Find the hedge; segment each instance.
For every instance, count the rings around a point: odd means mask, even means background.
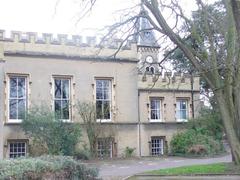
[[[88,168],[79,161],[74,160],[72,157],[66,156],[51,156],[43,156],[35,158],[21,158],[4,160],[0,161],[0,179],[9,180],[20,180],[24,179],[28,180],[47,179],[63,179],[61,180],[68,179],[73,180],[77,179],[82,180],[92,179],[93,180],[97,179],[98,174],[97,170],[92,168]]]

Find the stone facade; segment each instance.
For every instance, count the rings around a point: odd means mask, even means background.
[[[190,75],[177,75],[172,77],[167,74],[163,75],[158,72],[154,75],[149,72],[138,71],[138,61],[147,57],[147,51],[139,51],[140,46],[136,43],[130,41],[115,57],[111,56],[116,52],[120,40],[114,40],[111,42],[107,42],[102,46],[96,45],[95,38],[87,37],[85,43],[82,42],[83,37],[75,36],[68,40],[66,35],[59,35],[57,39],[53,39],[50,34],[45,34],[40,38],[34,33],[13,32],[11,38],[5,38],[4,31],[0,31],[0,125],[0,157],[5,158],[9,157],[10,149],[11,142],[25,142],[23,149],[23,144],[14,144],[27,152],[28,139],[21,130],[19,126],[20,121],[14,121],[10,120],[10,77],[24,77],[26,82],[26,107],[31,107],[32,104],[38,104],[45,103],[54,109],[54,86],[55,78],[69,79],[69,100],[71,104],[69,115],[69,121],[76,123],[83,123],[76,110],[75,106],[78,101],[84,102],[87,101],[96,103],[96,96],[97,80],[106,80],[110,83],[109,87],[110,95],[110,117],[107,121],[102,123],[103,128],[109,129],[113,132],[109,132],[113,139],[111,143],[111,156],[123,156],[126,147],[136,148],[134,152],[136,156],[162,155],[168,151],[168,144],[173,134],[182,128],[183,120],[178,121],[179,101],[184,104],[184,108],[179,110],[190,119],[193,114],[193,108],[196,116],[199,108],[199,77],[193,77],[193,87],[191,90]],[[83,134],[83,141],[88,143],[85,131]],[[153,53],[158,53],[158,51],[150,51],[152,56],[156,57]],[[152,107],[155,102],[155,109]]]

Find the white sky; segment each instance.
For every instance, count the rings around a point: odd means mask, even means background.
[[[125,8],[139,1],[136,0],[97,0],[97,3],[94,7],[90,15],[81,20],[76,27],[77,18],[80,8],[80,4],[78,3],[82,0],[60,0],[55,13],[55,5],[58,0],[0,0],[0,29],[9,30],[16,30],[28,32],[38,32],[55,33],[78,34],[86,33],[88,35],[93,35],[97,28],[101,28],[106,25],[111,24],[114,20],[113,13],[117,10]]]
[[[94,7],[90,15],[81,20],[76,27],[76,20],[80,9],[79,4],[80,0],[60,0],[55,13],[55,5],[58,0],[0,0],[0,28],[8,31],[13,30],[28,32],[52,33],[57,34],[57,33],[87,35],[95,35],[96,29],[99,29],[106,25],[110,25],[114,20],[116,21],[117,16],[114,12],[117,10],[126,8],[130,7],[139,2],[139,0],[97,0],[97,3]],[[193,1],[189,0],[183,0],[184,9],[192,10],[193,5]]]

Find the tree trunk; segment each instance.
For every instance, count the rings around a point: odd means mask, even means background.
[[[223,122],[228,140],[229,141],[232,153],[232,158],[235,163],[235,164],[240,165],[240,142],[238,138],[235,130],[234,125],[235,120],[231,118],[238,117],[236,116],[231,116],[231,113],[226,104],[223,93],[219,92],[216,92],[215,95],[216,95],[216,99],[218,102],[218,104]],[[234,112],[237,113],[239,112]]]

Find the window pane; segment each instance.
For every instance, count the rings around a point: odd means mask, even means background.
[[[96,101],[96,111],[97,119],[102,119],[102,101]]]
[[[107,89],[108,90],[104,90],[103,93],[103,99],[108,100],[110,99],[109,94],[109,90]]]
[[[155,109],[155,101],[153,100],[151,100],[151,109]]]
[[[62,103],[62,115],[61,119],[69,119],[69,101],[65,100],[63,100]]]
[[[110,83],[110,81],[108,80],[103,80],[103,84],[104,88],[107,88],[108,90]]]
[[[18,98],[22,98],[26,96],[26,86],[25,88],[26,84],[25,86],[26,82],[25,84],[25,78],[23,77],[19,77],[18,80]]]
[[[151,119],[156,119],[155,111],[153,110],[151,110]]]
[[[10,119],[17,119],[17,100],[13,99],[15,100],[10,100],[9,103],[9,115]]]
[[[156,100],[155,103],[156,101],[156,109],[158,109],[159,111],[160,107],[160,100]]]
[[[26,104],[26,100],[25,99],[22,99],[18,100],[18,119],[24,119],[25,117]]]
[[[158,110],[156,110],[156,119],[160,119],[160,111]]]
[[[186,110],[182,110],[181,109],[180,114],[181,119],[187,119]]]
[[[101,89],[97,88],[96,91],[96,99],[98,100],[99,99],[103,99],[103,95]]]
[[[59,79],[55,79],[55,98],[61,98],[61,80]]]
[[[54,103],[55,107],[55,115],[59,118],[61,118],[61,100],[55,100],[55,105]]]
[[[103,112],[104,116],[103,114],[104,118],[105,119],[110,119],[110,102],[109,101],[105,101],[104,104]]]
[[[100,80],[96,80],[96,88],[102,88],[102,81]]]
[[[180,109],[186,109],[186,101],[181,101],[180,105]]]
[[[17,97],[17,78],[13,77],[15,78],[11,77],[10,80],[10,97],[12,98]]]
[[[62,89],[63,97],[62,95],[63,99],[69,99],[69,80],[62,80]]]

